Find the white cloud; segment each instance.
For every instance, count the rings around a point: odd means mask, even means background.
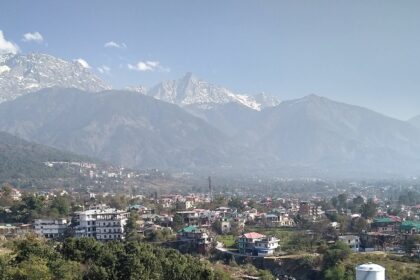
[[[35,32],[31,33],[25,33],[23,36],[22,41],[26,42],[30,42],[32,41],[38,43],[42,43],[44,39],[42,35],[38,32]]]
[[[81,58],[76,59],[74,61],[78,63],[83,67],[88,69],[91,68],[89,64],[88,65],[87,61]]]
[[[110,74],[111,68],[105,65],[101,65],[103,66],[97,67],[97,70],[102,74]]]
[[[104,47],[109,48],[114,48],[123,49],[127,48],[127,45],[124,43],[117,43],[113,41],[109,41],[104,44]]]
[[[170,70],[169,68],[163,67],[159,64],[161,63],[157,61],[139,61],[138,63],[134,65],[130,64],[127,65],[129,70],[143,71],[141,72],[148,71],[154,71],[169,72]]]
[[[18,45],[17,45],[10,41],[7,41],[4,37],[2,30],[0,30],[0,54],[4,54],[9,53],[15,54],[19,52],[20,51]]]

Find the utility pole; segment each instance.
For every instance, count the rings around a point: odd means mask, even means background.
[[[211,178],[209,175],[208,180],[208,182],[209,186],[208,184],[209,189],[210,203],[212,202],[213,198],[212,187],[211,182]]]

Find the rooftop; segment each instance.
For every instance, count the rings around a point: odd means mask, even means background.
[[[249,232],[251,233],[247,233],[243,234],[243,237],[250,239],[255,239],[264,238],[265,236],[265,235],[255,232]]]

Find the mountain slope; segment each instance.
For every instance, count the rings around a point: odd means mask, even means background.
[[[37,91],[44,88],[53,87],[76,88],[83,90],[95,92],[111,88],[106,84],[78,62],[70,62],[45,54],[34,53],[32,54],[10,54],[0,55],[0,102],[12,100],[23,94]]]
[[[417,170],[420,166],[420,136],[418,131],[404,122],[393,119],[363,108],[336,102],[315,95],[311,95],[301,99],[284,102],[278,106],[261,112],[262,115],[259,120],[237,136],[237,141],[244,140],[248,147],[268,156],[267,162],[279,166],[291,166],[322,170],[332,173],[336,171],[343,172],[347,171],[368,172],[379,174],[392,173],[406,174]]]
[[[409,120],[408,119],[408,123],[409,123],[415,127],[420,129],[420,115],[414,117]]]
[[[214,104],[209,108],[203,108],[199,105],[190,105],[184,107],[187,111],[196,116],[204,120],[221,131],[227,135],[231,137],[235,135],[241,131],[245,128],[256,122],[260,115],[259,111],[254,110],[250,108],[234,102],[223,104]]]
[[[56,176],[56,170],[47,167],[43,162],[50,161],[79,161],[86,160],[86,157],[79,156],[65,152],[60,151],[55,149],[23,140],[4,132],[0,132],[0,180],[23,178],[39,178],[52,176]]]
[[[13,101],[0,104],[0,129],[33,141],[81,154],[85,154],[130,167],[187,168],[204,167],[222,164],[226,158],[226,137],[216,129],[199,119],[189,114],[177,106],[156,100],[150,97],[135,93],[120,91],[109,91],[98,93],[88,93],[74,89],[63,89],[53,88],[23,96]]]
[[[264,97],[257,96],[264,104],[257,102],[254,97],[245,95],[237,94],[223,87],[199,79],[191,73],[187,73],[184,77],[178,80],[165,81],[150,89],[147,94],[157,99],[182,106],[194,105],[199,106],[205,109],[212,108],[216,104],[236,103],[255,110],[260,110],[269,103],[268,102],[269,97],[265,95]],[[273,96],[271,99],[275,99]]]

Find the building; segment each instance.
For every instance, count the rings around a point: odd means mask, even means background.
[[[338,237],[339,241],[340,241],[348,245],[350,249],[354,252],[358,252],[360,248],[360,240],[358,236],[352,235],[343,235],[345,236],[340,236]]]
[[[195,211],[179,211],[175,214],[178,215],[182,218],[184,224],[193,225],[199,225],[199,219],[200,221],[199,213]]]
[[[33,228],[31,224],[1,224],[0,227],[0,236],[9,237],[15,237],[22,236],[32,231]]]
[[[220,225],[220,229],[222,233],[227,233],[231,232],[231,220],[233,219],[229,218],[221,218]]]
[[[36,233],[50,239],[56,239],[63,238],[64,236],[65,231],[68,229],[69,225],[68,221],[65,219],[35,219],[33,225],[34,229],[35,233]]]
[[[375,231],[381,233],[394,233],[400,228],[401,220],[399,217],[395,216],[386,216],[382,217],[378,217],[373,220],[372,227],[373,231]]]
[[[75,233],[76,237],[93,237],[99,240],[105,241],[114,240],[120,240],[124,239],[125,227],[129,213],[129,212],[106,207],[105,205],[100,205],[85,211],[80,211],[75,213]]]
[[[403,221],[400,226],[400,230],[402,233],[413,234],[419,234],[420,232],[420,222],[412,221]]]
[[[13,201],[19,201],[21,200],[22,194],[18,189],[12,188],[11,190],[10,197],[11,197]]]
[[[260,240],[255,241],[254,249],[255,249],[257,255],[260,256],[268,256],[273,255],[275,250],[279,247],[279,241],[277,238],[273,237],[265,237]]]
[[[207,252],[211,247],[213,239],[209,234],[207,230],[200,228],[196,226],[187,226],[177,232],[177,238],[178,242],[185,245],[185,244],[189,245],[189,248],[193,249],[201,253]]]
[[[266,237],[266,236],[256,232],[250,232],[243,235],[239,237],[238,242],[238,247],[239,253],[244,254],[250,255],[263,256],[272,255],[275,249],[279,248],[278,242],[280,241],[276,238],[272,237]]]

